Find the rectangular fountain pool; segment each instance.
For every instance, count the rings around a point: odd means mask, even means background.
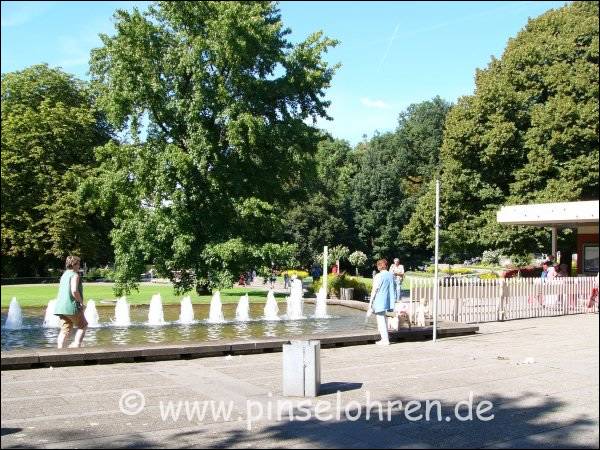
[[[364,312],[345,307],[329,305],[327,310],[328,318],[314,318],[315,308],[313,304],[304,304],[304,318],[297,320],[286,320],[286,303],[278,303],[280,320],[264,320],[264,304],[249,304],[249,321],[236,321],[236,304],[223,304],[224,323],[208,323],[210,304],[193,304],[195,322],[190,324],[179,324],[180,305],[164,305],[163,310],[165,323],[161,325],[148,325],[149,305],[130,305],[130,326],[118,326],[113,324],[115,316],[115,305],[96,305],[99,318],[97,327],[89,327],[84,340],[84,347],[126,346],[153,343],[208,342],[222,340],[249,340],[262,337],[290,337],[328,332],[376,330],[374,319],[368,325],[364,325]],[[5,327],[7,311],[2,311],[1,351],[22,349],[55,348],[59,329],[43,327],[45,308],[23,308],[23,324],[21,329],[12,330]]]

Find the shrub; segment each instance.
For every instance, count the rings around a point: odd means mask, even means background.
[[[482,264],[496,265],[500,264],[500,261],[502,257],[502,251],[500,250],[487,250],[483,252],[481,260]]]
[[[341,275],[329,274],[327,279],[328,291],[327,296],[331,298],[340,298],[340,289],[345,288],[354,288],[354,299],[360,299],[370,294],[372,287],[372,281],[367,279],[349,276],[345,273],[339,274]],[[312,288],[314,292],[318,292],[322,286],[323,278],[322,276],[318,281],[314,282]]]
[[[342,245],[338,245],[333,247],[328,250],[328,258],[327,265],[330,266],[336,263],[337,260],[343,261],[348,259],[349,253],[350,253],[348,248]],[[323,252],[315,259],[315,263],[319,263],[323,261]]]
[[[499,278],[498,274],[494,272],[489,272],[481,274],[479,276],[480,279],[495,279]]]
[[[295,276],[301,279],[303,279],[309,277],[309,273],[307,271],[301,270],[289,269],[281,272],[281,276],[283,276],[286,274],[291,277],[293,275],[297,275]]]
[[[511,265],[517,268],[525,267],[527,266],[531,263],[532,259],[531,255],[524,255],[520,254],[520,255],[510,255]]]
[[[114,281],[114,271],[107,267],[105,268],[93,268],[89,269],[84,277],[83,277],[85,281],[94,281],[100,279],[107,281]]]
[[[348,259],[351,264],[356,268],[357,273],[358,275],[358,270],[366,264],[367,260],[367,256],[363,252],[359,251],[356,251],[351,254],[350,255]]]
[[[471,274],[475,272],[474,270],[466,268],[439,268],[439,272],[444,273],[450,275],[462,275]],[[426,271],[430,273],[432,273],[436,270],[432,264],[431,266],[427,267]]]
[[[502,277],[506,279],[515,277],[530,278],[536,278],[540,277],[542,272],[542,268],[540,267],[529,266],[529,267],[511,269],[504,272]]]

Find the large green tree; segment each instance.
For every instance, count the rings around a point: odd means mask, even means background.
[[[411,105],[400,114],[398,126],[394,132],[377,135],[358,149],[359,167],[350,184],[350,198],[359,240],[371,259],[399,256],[405,262],[416,263],[423,255],[422,246],[401,236],[401,231],[408,222],[418,198],[422,195],[434,174],[437,165],[446,115],[451,105],[437,97],[431,100]]]
[[[1,86],[2,96],[1,108],[2,128],[1,188],[2,258],[2,276],[21,276],[44,275],[49,266],[60,264],[58,260],[70,253],[80,254],[88,264],[107,263],[111,258],[111,249],[108,239],[110,220],[81,200],[77,193],[82,180],[86,178],[94,164],[94,147],[105,144],[110,138],[110,131],[94,104],[94,100],[87,85],[61,70],[50,68],[46,65],[36,65],[21,71],[2,74]]]
[[[116,208],[116,227],[111,238],[115,247],[116,273],[119,289],[132,288],[146,260],[155,263],[160,271],[171,275],[178,289],[213,287],[233,280],[234,275],[215,274],[211,249],[239,248],[239,242],[252,247],[274,241],[281,235],[281,216],[288,202],[305,194],[302,178],[304,165],[311,159],[320,138],[317,130],[307,122],[326,116],[327,103],[323,95],[336,69],[323,61],[323,53],[336,42],[318,32],[294,46],[285,38],[291,31],[284,27],[276,4],[269,2],[185,2],[155,2],[147,12],[118,10],[115,15],[115,36],[101,35],[103,46],[92,51],[91,74],[99,95],[99,102],[114,125],[131,132],[131,142],[121,148],[107,147],[97,153],[103,167],[97,185],[99,199]],[[147,123],[145,137],[140,132],[142,123]],[[176,273],[190,274],[178,279]]]
[[[477,71],[475,95],[461,98],[448,116],[441,155],[442,223],[441,241],[445,254],[473,255],[487,248],[503,248],[509,253],[521,253],[548,247],[548,231],[524,227],[499,226],[496,222],[496,212],[501,205],[540,202],[569,201],[598,198],[598,164],[599,152],[598,129],[598,62],[599,50],[597,2],[575,2],[530,20],[525,28],[509,42],[501,58],[492,60],[486,69]],[[433,241],[434,184],[422,198],[403,235],[416,243],[427,244]]]
[[[324,244],[332,247],[336,245],[356,246],[355,235],[349,201],[349,181],[355,169],[353,151],[348,142],[325,136],[319,143],[314,159],[311,164],[307,164],[304,182],[308,193],[308,198],[293,202],[284,219],[284,237],[298,245],[298,260],[305,267],[309,267],[318,260],[318,255],[322,253]]]

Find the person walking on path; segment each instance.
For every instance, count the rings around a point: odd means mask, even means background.
[[[63,348],[65,341],[71,333],[74,326],[78,328],[73,343],[68,346],[72,348],[82,347],[81,346],[88,324],[84,316],[83,305],[83,290],[82,281],[79,273],[80,267],[80,258],[76,256],[68,256],[66,259],[66,269],[61,277],[54,314],[60,318],[60,332],[58,337],[57,344],[59,349]]]
[[[393,275],[387,270],[388,266],[388,262],[384,259],[377,260],[377,269],[380,271],[374,276],[372,291],[370,297],[370,301],[367,313],[367,317],[374,313],[376,316],[378,328],[382,340],[376,342],[377,345],[389,345],[389,339],[386,312],[394,309],[395,302],[394,283]]]
[[[542,271],[540,277],[543,280],[547,279],[548,271],[548,270],[550,266],[550,262],[548,261],[544,261],[542,264]]]
[[[399,258],[394,258],[394,263],[390,267],[390,272],[394,277],[395,286],[396,300],[401,300],[401,288],[404,276],[404,266],[400,263]]]

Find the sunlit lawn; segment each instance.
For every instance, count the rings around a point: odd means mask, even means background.
[[[56,298],[58,290],[58,284],[38,284],[34,285],[11,285],[1,286],[1,306],[6,309],[9,305],[12,297],[16,297],[21,307],[45,307],[49,300]],[[134,291],[127,295],[127,299],[130,304],[149,304],[152,296],[160,293],[164,304],[178,304],[184,296],[175,294],[172,285],[168,284],[146,283],[139,283],[139,291]],[[221,299],[223,303],[237,303],[241,295],[248,293],[251,302],[255,303],[266,302],[267,292],[266,288],[249,288],[238,287],[221,291]],[[113,301],[117,298],[113,291],[114,283],[84,283],[84,300]],[[184,294],[189,295],[194,303],[210,303],[212,296],[199,296],[195,293]],[[285,294],[276,294],[277,301],[285,301]]]

